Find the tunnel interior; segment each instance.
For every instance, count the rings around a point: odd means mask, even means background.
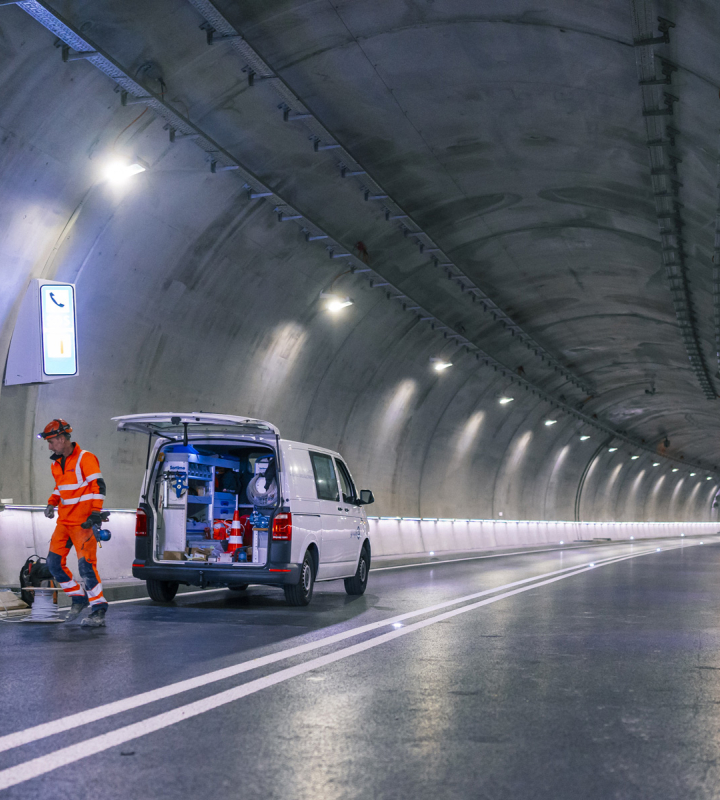
[[[709,520],[717,484],[716,313],[713,306],[718,143],[717,50],[711,39],[720,22],[711,3],[656,4],[655,11],[676,23],[650,65],[662,79],[664,63],[673,63],[672,86],[637,86],[649,50],[632,46],[642,36],[662,36],[643,3],[563,3],[539,10],[523,2],[406,3],[394,0],[317,4],[162,0],[103,5],[84,0],[29,1],[0,7],[0,350],[6,359],[25,292],[33,279],[73,283],[77,294],[79,375],[64,380],[0,387],[0,496],[19,504],[45,504],[49,488],[46,447],[34,436],[53,417],[71,420],[78,443],[98,454],[108,486],[108,507],[134,508],[145,461],[145,440],[114,429],[113,416],[151,411],[205,411],[270,420],[286,438],[337,450],[346,458],[358,485],[374,491],[377,516],[644,521]],[[671,127],[674,146],[648,146],[649,121]],[[112,161],[147,165],[121,183],[105,177]],[[643,116],[666,90],[676,96],[671,117]],[[666,203],[682,204],[681,235],[667,233]],[[332,298],[351,304],[330,312]]]

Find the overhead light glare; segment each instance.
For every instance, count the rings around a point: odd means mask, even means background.
[[[585,441],[591,438],[590,437],[589,435],[581,435],[580,437],[580,441]]]
[[[107,164],[103,172],[105,179],[115,184],[121,184],[134,175],[138,174],[147,170],[149,166],[146,162],[139,158],[135,158],[132,162],[120,159],[114,159]]]
[[[713,477],[709,476],[705,479],[708,480],[712,480],[712,478]]]
[[[679,471],[679,469],[677,468],[673,468],[672,471],[674,473]]]
[[[696,474],[697,473],[693,472],[691,473],[690,474],[691,478],[692,477],[696,476]]]
[[[659,466],[660,464],[660,462],[653,462],[652,466],[655,467]]]
[[[612,448],[608,448],[608,452],[613,452],[617,451],[618,448],[616,447],[610,447]]]
[[[631,455],[631,460],[636,460],[640,457],[637,455],[633,455],[632,457]]]
[[[513,401],[515,399],[513,397],[503,396],[499,398],[499,402],[502,406],[503,405],[507,404]]]
[[[431,358],[430,361],[433,365],[434,369],[439,372],[444,371],[444,370],[453,366],[452,362],[446,361],[442,359],[438,358]]]
[[[326,310],[332,313],[336,313],[343,309],[353,304],[353,301],[348,297],[341,297],[337,295],[324,292],[320,294],[321,299],[327,300],[325,306]]]
[[[553,419],[547,419],[549,420],[545,420],[544,424],[547,426],[551,426],[557,423],[557,420]]]

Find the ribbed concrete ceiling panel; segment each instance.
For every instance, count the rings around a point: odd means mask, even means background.
[[[416,511],[424,498],[407,499],[426,479],[412,471],[436,448],[426,440],[472,385],[489,403],[513,386],[526,397],[509,430],[497,419],[500,453],[509,454],[525,426],[549,413],[563,415],[565,436],[573,437],[584,426],[651,452],[712,468],[718,436],[712,373],[704,391],[688,355],[688,332],[663,264],[654,185],[638,77],[631,2],[554,4],[538,11],[523,3],[432,2],[232,3],[198,0],[40,3],[29,1],[0,10],[0,24],[10,43],[2,124],[16,142],[5,151],[10,175],[42,169],[32,160],[40,143],[54,159],[73,164],[74,176],[49,165],[42,191],[57,197],[57,223],[37,247],[13,244],[13,225],[6,227],[5,250],[18,268],[6,286],[17,299],[28,275],[76,275],[95,284],[102,272],[120,281],[124,270],[144,269],[158,298],[158,323],[147,325],[122,357],[126,366],[137,357],[150,388],[133,387],[125,404],[137,407],[163,396],[210,397],[172,386],[178,371],[161,366],[186,331],[173,328],[171,307],[193,314],[188,292],[201,292],[205,328],[192,327],[194,353],[218,340],[229,355],[238,340],[254,352],[221,363],[235,375],[268,364],[256,349],[276,335],[281,367],[296,342],[312,342],[316,297],[336,279],[374,324],[334,330],[328,352],[310,361],[320,371],[286,384],[330,404],[301,413],[271,393],[242,390],[247,413],[274,413],[296,435],[326,436],[325,443],[355,447],[364,470],[374,472],[378,452],[357,443],[350,433],[354,408],[381,440],[393,408],[421,403],[400,428],[410,439],[394,465],[406,474],[386,500]],[[718,56],[713,42],[720,34],[720,17],[712,5],[696,3],[678,10],[656,3],[651,14],[673,18],[674,108],[682,182],[684,275],[693,310],[692,340],[704,365],[714,365],[712,266],[717,197]],[[147,196],[113,198],[81,171],[98,165],[113,148],[148,160],[152,168],[140,183]],[[452,359],[463,379],[440,396],[403,382],[403,364],[423,365],[437,352]],[[283,321],[260,314],[253,334],[225,304],[245,294],[255,309],[276,285],[272,306],[294,322],[283,334],[260,329]],[[56,110],[44,117],[43,86],[67,92],[68,125],[82,134],[62,138]],[[71,400],[72,391],[41,388],[32,413],[51,413],[53,398]],[[352,371],[363,357],[383,411],[374,415],[372,393]],[[71,46],[64,61],[37,20]],[[19,416],[21,401],[4,388],[3,401]],[[150,238],[154,214],[161,220],[157,249]],[[13,306],[3,316],[3,341],[11,331]],[[220,379],[218,397],[232,397],[232,384]],[[65,30],[48,21],[47,14],[68,20]],[[298,270],[309,279],[304,289],[294,281]],[[292,284],[296,305],[280,295]],[[471,417],[478,409],[465,399],[461,405]],[[32,57],[23,56],[23,38],[31,42]],[[206,217],[191,208],[204,201]],[[212,378],[200,368],[202,387]],[[412,425],[423,418],[426,433]]]

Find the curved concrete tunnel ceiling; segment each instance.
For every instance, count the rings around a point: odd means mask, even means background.
[[[76,281],[81,323],[81,377],[49,385],[2,388],[0,491],[23,502],[45,501],[45,454],[32,436],[47,416],[73,419],[81,443],[101,455],[114,507],[134,504],[145,444],[112,432],[111,415],[169,408],[241,413],[272,419],[286,436],[342,450],[360,482],[375,489],[379,513],[438,516],[615,519],[706,519],[714,492],[718,433],[713,261],[717,192],[718,59],[712,40],[720,19],[710,4],[558,3],[541,12],[525,4],[454,2],[215,3],[199,0],[112,4],[30,1],[0,8],[4,47],[0,92],[1,351],[6,354],[20,301],[31,277]],[[102,180],[102,170],[112,156],[144,159],[151,167],[119,188]],[[328,314],[319,296],[332,290],[354,302],[337,315]],[[658,37],[657,16],[675,21],[664,42],[633,48],[633,38]],[[665,83],[638,84],[652,67]],[[433,371],[432,358],[453,362],[447,371]]]

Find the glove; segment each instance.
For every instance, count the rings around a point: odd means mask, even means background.
[[[88,529],[95,525],[100,526],[103,522],[102,517],[98,511],[93,511],[85,522],[81,524],[81,528]]]
[[[48,504],[45,509],[44,512],[45,517],[49,519],[53,519],[55,514],[55,508],[52,504]]]

